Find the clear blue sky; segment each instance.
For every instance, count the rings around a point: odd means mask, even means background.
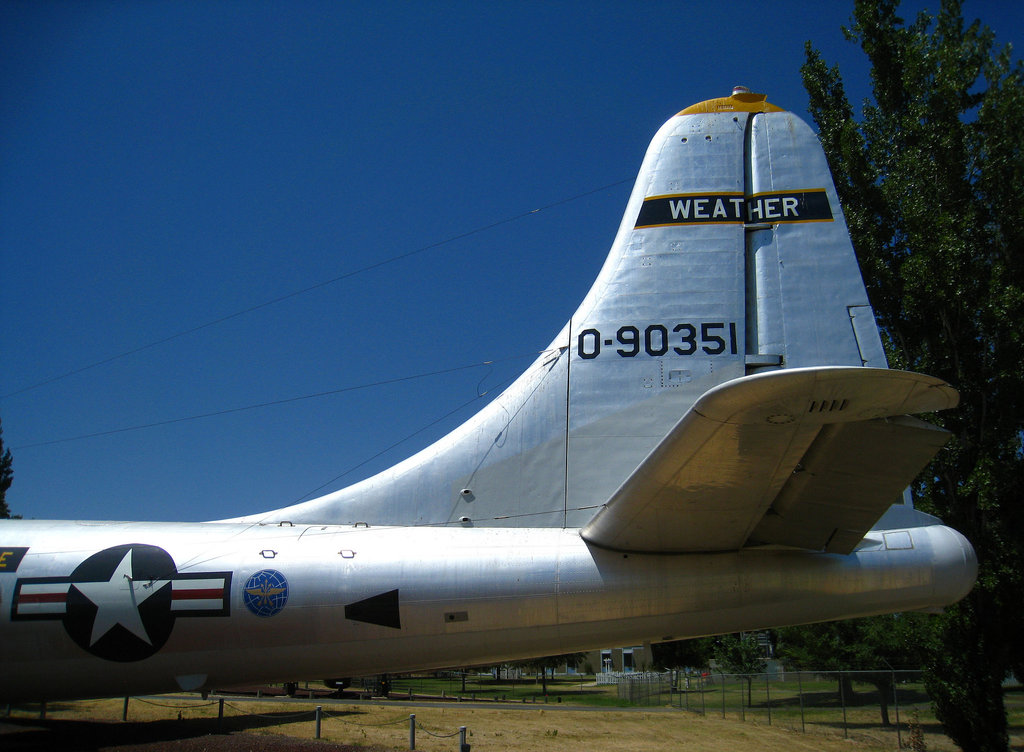
[[[548,344],[586,291],[605,257],[648,140],[664,120],[691,103],[728,94],[735,83],[768,93],[771,102],[803,114],[808,103],[798,75],[806,39],[840,65],[855,102],[867,95],[867,63],[839,31],[850,12],[846,3],[556,2],[552,3],[240,2],[0,2],[0,388],[4,441],[14,455],[14,483],[6,498],[13,511],[30,518],[202,520],[271,509],[349,484],[414,452],[467,418]],[[1020,2],[966,2],[965,16],[979,16],[1020,51],[1024,11]],[[73,440],[67,439],[370,384],[376,386],[256,409]],[[209,323],[318,284],[317,288],[204,328]],[[388,384],[382,382],[485,362],[496,364]],[[361,269],[412,252],[404,259],[339,279]]]

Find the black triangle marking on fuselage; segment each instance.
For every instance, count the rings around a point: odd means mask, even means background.
[[[399,589],[395,589],[345,606],[345,615],[346,619],[378,625],[397,629],[401,628],[399,609]]]

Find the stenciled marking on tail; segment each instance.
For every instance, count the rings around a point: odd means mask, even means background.
[[[645,198],[634,229],[642,229],[693,224],[742,224],[754,222],[788,223],[834,221],[825,188],[797,191],[766,192],[745,196],[741,193],[695,193],[652,196]]]

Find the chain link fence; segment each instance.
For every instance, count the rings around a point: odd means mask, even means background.
[[[676,707],[698,713],[774,725],[805,732],[826,733],[851,738],[862,737],[878,740],[879,734],[890,735],[897,748],[907,745],[914,733],[920,733],[919,717],[931,714],[931,705],[919,671],[874,671],[806,672],[791,671],[755,674],[734,674],[678,671],[620,676],[618,683],[618,697],[635,705]]]

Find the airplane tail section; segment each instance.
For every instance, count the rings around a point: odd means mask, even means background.
[[[497,399],[451,434],[387,471],[325,497],[242,520],[323,523],[440,524],[484,526],[583,527],[597,514],[705,393],[727,382],[777,370],[830,366],[886,368],[882,346],[824,155],[815,135],[798,117],[767,102],[765,96],[738,89],[730,97],[702,102],[675,115],[656,133],[643,162],[607,260],[581,306],[535,363]]]
[[[0,616],[0,698],[16,700],[187,690],[315,675],[343,676],[432,669],[678,638],[942,606],[965,596],[977,574],[977,557],[963,535],[891,503],[945,442],[949,433],[911,415],[954,407],[959,395],[939,378],[889,369],[822,149],[808,125],[757,95],[739,89],[732,96],[695,105],[670,118],[651,141],[606,262],[589,293],[552,342],[511,386],[456,430],[388,470],[318,499],[231,521],[244,525],[3,521],[0,530],[16,555],[0,566],[5,611]],[[411,526],[512,527],[519,530],[411,530]]]
[[[738,90],[731,97],[705,102],[684,110],[661,127],[648,152],[611,254],[595,286],[572,322],[569,391],[568,510],[579,508],[617,486],[670,430],[666,423],[681,416],[706,391],[729,380],[774,369],[824,365],[885,366],[880,341],[825,158],[816,136],[799,118],[768,103],[764,96]],[[573,523],[584,525],[586,512],[569,516]],[[617,402],[596,416],[595,406]]]

